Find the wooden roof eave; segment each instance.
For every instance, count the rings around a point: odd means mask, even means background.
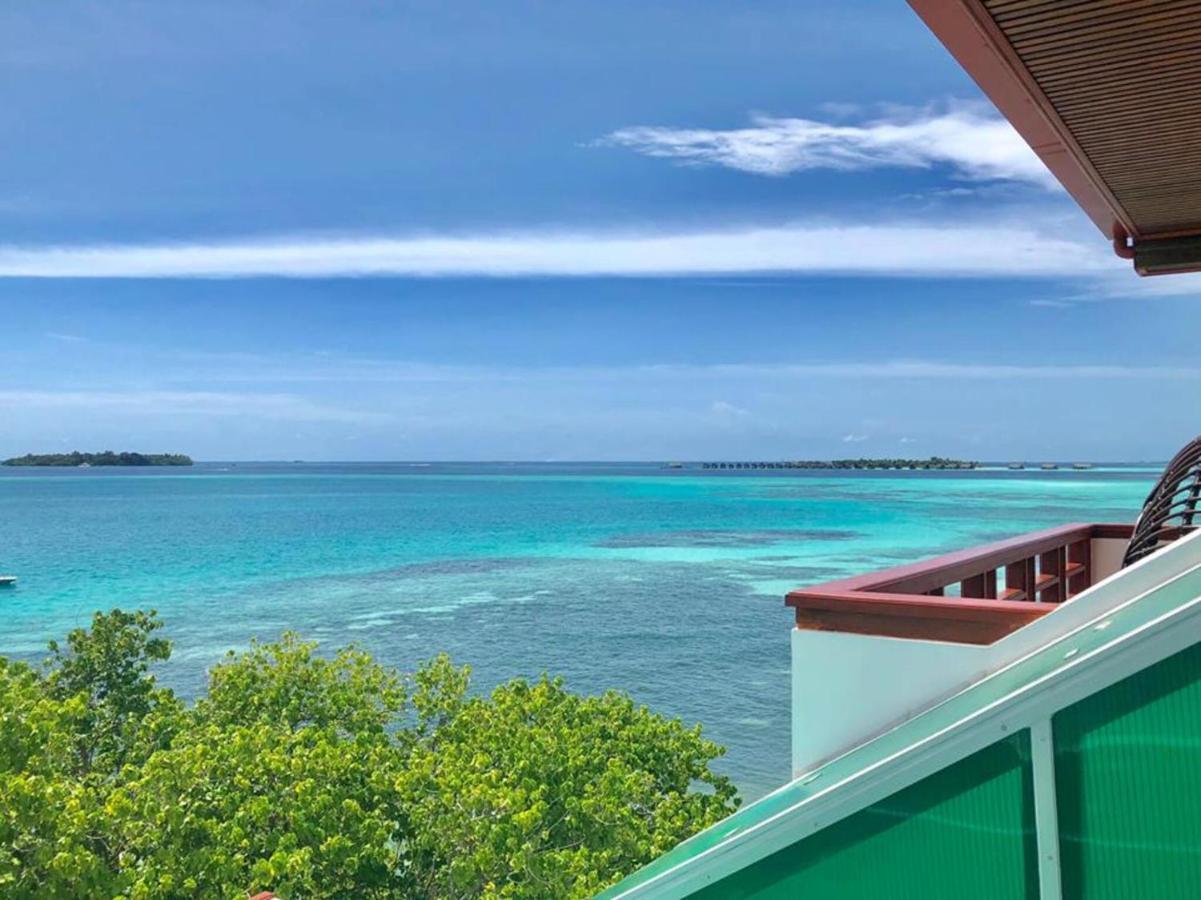
[[[1091,164],[1065,124],[988,13],[976,0],[908,0],[912,8],[1025,140],[1057,179],[1107,238],[1118,239],[1124,244],[1127,237],[1138,238],[1138,231]]]

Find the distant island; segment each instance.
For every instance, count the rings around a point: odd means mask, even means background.
[[[759,462],[710,462],[702,463],[702,469],[811,469],[834,470],[953,470],[974,469],[980,466],[978,462],[952,459],[934,456],[926,459],[888,458],[871,458],[843,459],[823,461],[808,460]]]
[[[145,454],[133,452],[121,452],[105,451],[97,453],[83,453],[76,451],[69,453],[39,454],[30,454],[5,460],[2,465],[11,466],[98,467],[107,466],[192,466],[194,461],[188,456],[183,454]]]

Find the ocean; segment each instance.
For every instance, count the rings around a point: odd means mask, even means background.
[[[48,641],[85,622],[96,608],[156,608],[176,649],[159,678],[189,697],[203,690],[206,669],[226,651],[293,629],[331,649],[355,641],[386,663],[407,669],[443,650],[472,667],[480,691],[514,675],[562,674],[572,690],[589,693],[617,687],[662,713],[703,724],[706,734],[729,748],[720,765],[751,800],[787,780],[789,773],[789,612],[782,599],[789,588],[900,563],[1041,527],[1076,521],[1132,521],[1159,469],[1109,466],[1086,471],[988,470],[953,472],[702,471],[647,464],[203,463],[188,469],[0,469],[0,573],[19,575],[19,586],[0,592],[0,654],[37,659]]]

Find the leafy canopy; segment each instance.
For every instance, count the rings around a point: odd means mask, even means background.
[[[327,658],[293,633],[227,657],[210,671],[208,694],[189,707],[156,683],[151,669],[171,656],[155,612],[96,613],[90,629],[73,631],[39,669],[0,657],[0,896],[102,896],[131,898],[237,897],[268,889],[282,897],[545,898],[587,897],[732,811],[738,805],[733,785],[709,766],[724,751],[694,729],[655,714],[618,692],[585,698],[568,692],[560,679],[512,680],[485,696],[470,695],[470,671],[441,656],[404,676],[351,646]]]

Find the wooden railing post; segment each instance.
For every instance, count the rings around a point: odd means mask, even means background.
[[[965,579],[961,583],[961,597],[965,598],[986,599],[996,599],[997,593],[996,589],[997,585],[996,569],[990,569]]]
[[[1037,583],[1039,592],[1038,601],[1045,603],[1061,603],[1065,598],[1065,587],[1064,580],[1066,564],[1066,547],[1060,547],[1039,555],[1039,575]]]
[[[1089,588],[1092,584],[1091,551],[1091,540],[1083,540],[1071,544],[1068,549],[1068,559],[1069,569],[1073,570],[1068,579],[1068,595],[1075,595]]]
[[[1003,599],[1018,601],[1034,601],[1036,597],[1035,584],[1036,574],[1035,557],[1028,558],[1006,565],[1005,582],[1006,592]]]

